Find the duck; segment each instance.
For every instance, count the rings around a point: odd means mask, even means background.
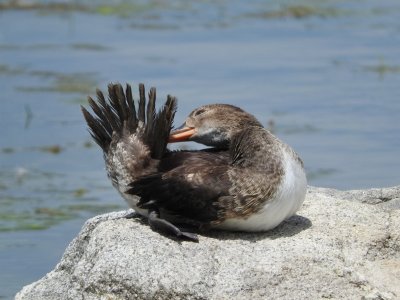
[[[127,84],[125,92],[120,84],[109,84],[107,101],[102,92],[97,90],[97,101],[89,97],[89,104],[94,113],[90,113],[82,106],[82,111],[92,137],[102,149],[108,175],[113,185],[132,208],[138,213],[147,218],[152,229],[181,239],[198,242],[198,234],[184,228],[190,226],[198,232],[211,229],[246,232],[263,232],[273,229],[286,219],[294,215],[300,208],[305,199],[307,184],[303,161],[293,149],[270,132],[251,114],[238,107],[228,104],[207,104],[193,110],[179,127],[173,130],[173,122],[177,107],[177,99],[169,95],[159,111],[155,110],[156,93],[154,87],[149,90],[147,108],[144,84],[139,84],[139,99],[137,112],[133,99],[131,87]],[[187,150],[169,151],[168,143],[193,141],[208,147],[200,150]]]

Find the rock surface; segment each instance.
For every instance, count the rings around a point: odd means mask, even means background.
[[[391,188],[353,191],[341,191],[310,187],[304,204],[297,216],[292,217],[270,232],[258,234],[215,232],[200,236],[200,243],[178,242],[157,234],[139,220],[122,218],[130,211],[106,214],[88,220],[79,234],[68,247],[60,263],[42,279],[25,287],[17,295],[15,299],[207,299],[400,299],[400,186]]]

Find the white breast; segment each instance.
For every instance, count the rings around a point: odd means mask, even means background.
[[[299,161],[293,156],[290,149],[283,149],[283,161],[285,174],[273,199],[268,200],[263,208],[258,212],[245,219],[229,219],[216,226],[216,228],[225,230],[254,232],[261,231],[266,231],[272,229],[278,225],[284,220],[294,215],[296,211],[300,208],[305,198],[307,183],[305,172]]]

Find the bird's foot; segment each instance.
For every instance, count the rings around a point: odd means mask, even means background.
[[[135,211],[132,211],[128,213],[123,217],[127,219],[132,219],[141,217],[142,216]]]
[[[199,242],[198,236],[196,234],[184,231],[183,231],[168,221],[159,217],[159,215],[158,211],[154,210],[150,211],[149,212],[148,221],[150,226],[155,230],[164,233],[172,235],[180,239],[186,240],[194,242]]]

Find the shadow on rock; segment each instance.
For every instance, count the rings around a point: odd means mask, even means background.
[[[221,240],[237,240],[256,241],[266,239],[276,239],[284,237],[290,237],[295,235],[311,227],[313,223],[308,218],[298,215],[296,215],[284,221],[279,225],[275,228],[269,231],[265,232],[246,233],[242,232],[236,232],[218,231],[216,230],[200,234],[204,236]]]
[[[295,215],[284,221],[274,229],[266,232],[256,232],[252,233],[223,231],[219,230],[204,231],[200,231],[196,228],[188,225],[178,225],[182,230],[195,233],[201,237],[202,236],[222,240],[239,240],[256,241],[266,239],[275,239],[283,237],[291,237],[311,227],[313,223],[307,218],[299,215]],[[149,226],[146,218],[135,213],[133,213],[123,217],[129,219],[133,219],[143,225]],[[158,232],[158,233],[179,243],[186,241],[162,232]]]

